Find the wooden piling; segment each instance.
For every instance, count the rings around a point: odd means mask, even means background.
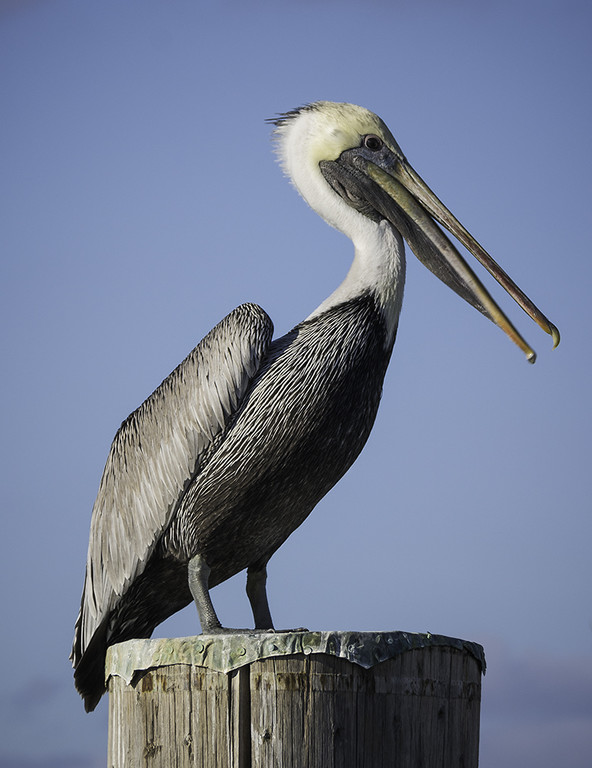
[[[477,768],[478,759],[481,677],[485,665],[482,647],[476,644],[442,636],[397,632],[298,632],[288,633],[199,636],[166,640],[134,640],[114,646],[108,652],[106,672],[110,692],[108,768],[387,768]]]

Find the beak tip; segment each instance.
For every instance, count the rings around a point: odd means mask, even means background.
[[[529,350],[526,355],[527,362],[533,365],[536,361],[537,356],[535,352],[533,350]]]
[[[559,331],[556,326],[550,323],[549,333],[552,337],[553,341],[553,350],[559,345],[560,341],[560,335]]]

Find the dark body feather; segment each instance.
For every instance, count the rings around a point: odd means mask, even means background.
[[[340,305],[313,319],[304,322],[273,343],[260,370],[219,447],[188,488],[176,516],[161,543],[160,552],[186,561],[196,553],[203,554],[211,569],[210,586],[214,586],[247,567],[267,562],[273,553],[300,524],[353,463],[366,442],[375,419],[392,345],[387,349],[384,325],[370,295]]]
[[[132,638],[149,637],[157,625],[193,600],[187,581],[187,562],[198,553],[204,557],[211,569],[210,588],[248,567],[261,567],[351,466],[365,444],[375,419],[394,339],[388,340],[381,313],[372,294],[368,293],[303,322],[270,345],[252,381],[224,430],[215,438],[210,449],[201,456],[195,473],[181,493],[174,514],[153,548],[147,562],[98,627],[83,654],[78,654],[75,682],[88,708],[92,710],[104,692],[104,660],[107,646]]]

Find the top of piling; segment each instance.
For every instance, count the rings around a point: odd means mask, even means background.
[[[262,659],[300,654],[323,654],[342,658],[367,669],[407,651],[436,646],[453,648],[474,656],[484,674],[486,666],[483,647],[474,642],[427,633],[415,633],[399,631],[382,632],[328,631],[250,632],[225,633],[177,638],[131,640],[111,646],[108,650],[105,674],[107,681],[112,674],[124,678],[128,685],[136,673],[152,668],[181,664],[204,667],[226,673]]]

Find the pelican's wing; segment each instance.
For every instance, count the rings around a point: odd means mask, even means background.
[[[272,322],[261,307],[245,303],[232,312],[217,325],[141,406],[128,417],[116,434],[106,464],[93,510],[84,589],[71,658],[76,667],[97,628],[115,606],[132,581],[143,571],[160,535],[169,524],[173,511],[192,477],[199,471],[201,458],[228,423],[256,372],[270,343],[273,331]]]

